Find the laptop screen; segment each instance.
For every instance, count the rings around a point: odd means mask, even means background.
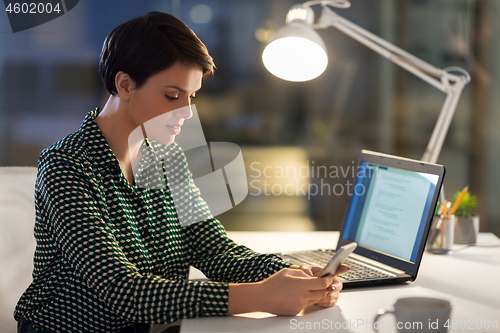
[[[433,200],[439,180],[439,176],[435,174],[413,171],[397,167],[362,161],[358,167],[357,179],[342,233],[341,238],[357,242],[360,245],[415,263],[417,257],[429,214],[429,210],[434,208]]]

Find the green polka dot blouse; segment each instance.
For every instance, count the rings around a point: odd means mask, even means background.
[[[36,330],[55,332],[117,332],[134,323],[162,324],[185,318],[227,315],[228,282],[253,282],[261,280],[289,265],[275,256],[259,254],[230,240],[220,222],[213,217],[185,226],[181,226],[168,188],[150,189],[130,185],[124,176],[114,155],[94,120],[100,111],[96,109],[86,116],[80,129],[42,152],[39,161],[35,193],[36,217],[34,233],[37,243],[34,259],[33,281],[18,302],[14,315],[17,320],[22,316],[32,322]],[[203,282],[188,281],[187,277],[190,265],[200,269],[211,280]],[[199,202],[196,191],[191,191],[187,199]]]

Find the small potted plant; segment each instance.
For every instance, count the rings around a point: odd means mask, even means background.
[[[479,217],[477,213],[477,200],[476,196],[469,193],[466,193],[456,211],[454,215],[455,215],[454,243],[459,244],[476,244],[477,239],[477,235],[479,231]],[[456,201],[461,192],[457,192],[454,198]]]

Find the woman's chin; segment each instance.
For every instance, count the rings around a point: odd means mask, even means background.
[[[158,140],[154,140],[161,144],[165,145],[169,146],[168,145],[172,144],[175,140],[176,136],[165,136]]]

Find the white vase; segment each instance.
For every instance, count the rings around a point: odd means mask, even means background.
[[[479,215],[471,218],[462,218],[456,217],[455,221],[454,236],[454,244],[476,244],[477,240],[477,235],[479,231]]]

